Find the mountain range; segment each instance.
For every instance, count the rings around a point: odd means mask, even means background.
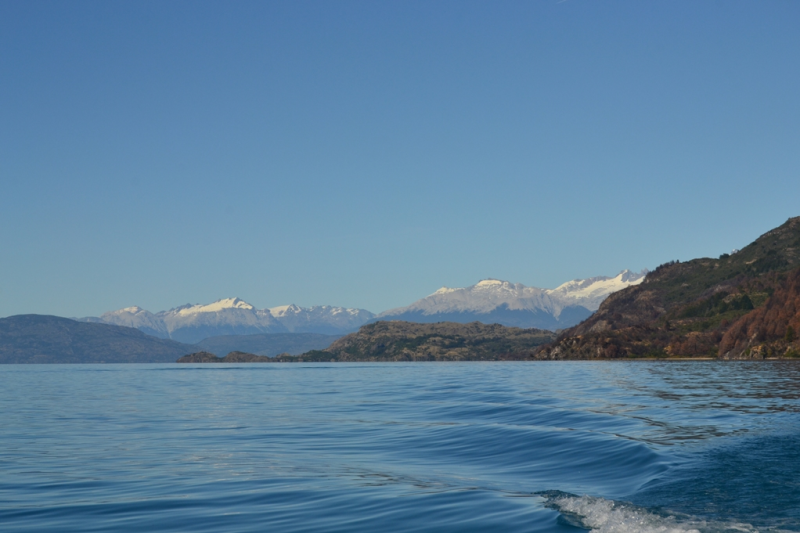
[[[307,308],[291,305],[260,309],[238,298],[221,299],[210,304],[188,304],[155,314],[136,306],[105,313],[99,317],[86,317],[78,320],[132,327],[154,336],[194,344],[208,337],[282,333],[312,333],[328,335],[342,335],[355,331],[364,324],[380,320],[397,320],[426,323],[448,321],[463,323],[477,321],[517,327],[555,330],[570,327],[587,318],[609,294],[641,282],[646,272],[636,273],[626,270],[614,277],[603,276],[567,282],[554,289],[541,289],[489,278],[467,288],[442,288],[406,307],[393,309],[377,315],[366,310],[325,305]]]
[[[389,310],[377,315],[372,321],[398,320],[410,322],[427,323],[449,321],[463,323],[478,321],[484,323],[498,323],[506,326],[555,330],[573,326],[590,316],[611,293],[642,282],[647,271],[636,273],[626,270],[613,277],[602,276],[567,282],[554,289],[542,289],[495,279],[487,279],[466,288],[453,288],[443,287],[432,294],[406,307]]]
[[[79,321],[111,324],[136,328],[152,336],[193,344],[209,337],[279,333],[314,333],[335,335],[353,331],[373,317],[373,313],[365,310],[328,306],[319,306],[304,308],[292,305],[260,310],[238,298],[227,298],[206,305],[189,304],[157,313],[153,313],[136,306],[105,313],[99,317],[85,317]]]

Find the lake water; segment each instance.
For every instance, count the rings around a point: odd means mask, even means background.
[[[540,362],[532,363],[304,364],[234,365],[0,365],[0,531],[108,532],[193,532],[580,532],[581,528],[605,532],[800,531],[800,364],[785,362]]]

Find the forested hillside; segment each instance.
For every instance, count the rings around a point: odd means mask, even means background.
[[[762,358],[766,356],[796,356],[798,349],[798,278],[800,274],[800,217],[794,217],[735,254],[724,254],[717,259],[705,258],[684,262],[675,261],[662,265],[648,274],[644,282],[611,295],[591,318],[562,333],[556,341],[538,351],[536,359],[578,359],[676,356],[681,357]]]

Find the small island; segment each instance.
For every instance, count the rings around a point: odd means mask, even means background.
[[[177,363],[263,363],[274,362],[276,358],[267,357],[239,351],[232,351],[222,358],[208,352],[202,351],[183,356],[177,360]]]

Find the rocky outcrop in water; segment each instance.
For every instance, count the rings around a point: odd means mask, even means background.
[[[235,351],[250,353],[272,357],[284,353],[298,355],[313,350],[321,350],[326,348],[333,342],[342,336],[311,333],[273,333],[271,334],[241,335],[220,336],[207,338],[194,345],[196,351],[207,351],[219,356]]]
[[[176,361],[178,363],[264,363],[275,362],[276,360],[272,358],[238,351],[231,352],[224,357],[219,357],[208,352],[201,351],[183,356]]]

